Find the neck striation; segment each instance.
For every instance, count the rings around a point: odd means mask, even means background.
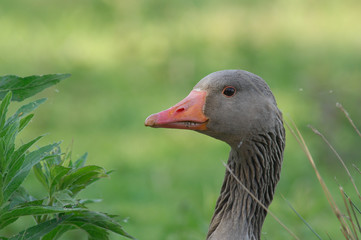
[[[270,132],[265,134],[258,134],[238,146],[232,147],[231,151],[229,155],[228,166],[241,182],[267,207],[272,201],[276,185],[279,180],[283,155],[285,135],[283,126],[274,132]],[[207,236],[207,240],[260,240],[261,229],[267,213],[243,188],[227,170],[224,180]]]

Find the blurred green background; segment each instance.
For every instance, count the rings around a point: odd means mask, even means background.
[[[72,77],[33,98],[48,97],[48,101],[36,111],[35,119],[21,137],[24,142],[40,134],[49,133],[41,143],[63,140],[63,149],[73,143],[74,157],[88,151],[90,164],[96,164],[115,171],[110,178],[98,182],[83,193],[83,197],[104,199],[101,203],[90,205],[93,209],[119,215],[126,220],[123,225],[129,233],[141,240],[181,240],[204,239],[206,234],[225,171],[222,162],[227,160],[229,147],[223,143],[190,131],[144,128],[143,123],[148,115],[169,107],[185,97],[196,83],[207,74],[224,69],[243,69],[253,72],[266,80],[273,91],[286,119],[292,118],[303,133],[321,171],[337,201],[342,203],[337,184],[342,184],[349,195],[357,200],[355,192],[340,164],[325,144],[306,125],[311,124],[324,133],[346,162],[359,185],[361,177],[350,164],[355,163],[360,169],[360,139],[345,118],[342,112],[335,107],[336,102],[342,103],[358,126],[361,126],[361,2],[357,0],[280,0],[268,1],[260,0],[224,1],[206,0],[180,1],[150,0],[127,1],[115,0],[52,0],[0,1],[0,75],[13,74],[22,76],[51,73],[71,73]],[[339,225],[331,210],[308,161],[292,135],[288,132],[282,176],[270,209],[293,231],[302,239],[316,239],[281,198],[283,194],[325,240],[329,233],[333,239],[341,239]],[[262,239],[291,239],[290,235],[269,215],[262,230]],[[41,196],[41,187],[31,175],[26,183],[34,195]],[[22,219],[2,233],[9,234],[31,223],[30,219]],[[74,232],[66,235],[63,239],[87,239],[84,233]]]

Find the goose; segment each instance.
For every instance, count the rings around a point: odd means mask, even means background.
[[[206,239],[211,240],[259,240],[261,236],[261,230],[267,211],[247,192],[246,187],[266,208],[270,205],[274,194],[275,188],[279,180],[285,144],[285,130],[283,124],[282,114],[269,87],[262,78],[252,73],[242,70],[224,70],[209,74],[198,82],[187,97],[169,109],[150,115],[145,121],[145,126],[157,128],[169,128],[193,130],[220,140],[228,144],[231,149],[229,154],[225,176],[210,224]]]

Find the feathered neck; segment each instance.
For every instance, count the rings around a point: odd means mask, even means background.
[[[240,143],[237,147],[233,147],[230,152],[227,165],[238,179],[250,191],[268,208],[273,198],[275,188],[280,176],[285,140],[284,128],[282,126],[274,132],[270,132],[265,134],[258,134],[249,140]],[[259,240],[262,226],[266,216],[267,212],[256,202],[227,170],[225,176],[220,195],[217,201],[215,211],[208,231],[207,240]]]

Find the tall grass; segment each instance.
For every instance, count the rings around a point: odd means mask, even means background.
[[[320,136],[325,143],[331,150],[335,155],[342,165],[344,170],[353,186],[358,198],[359,199],[353,200],[345,193],[344,189],[341,184],[339,187],[340,192],[344,205],[344,209],[337,205],[334,199],[336,197],[332,195],[327,186],[318,169],[310,151],[301,133],[291,118],[291,126],[286,121],[286,125],[292,134],[296,139],[298,143],[306,155],[313,168],[321,186],[323,191],[334,214],[338,220],[342,234],[347,240],[359,240],[361,235],[360,218],[361,213],[360,208],[356,206],[361,204],[361,197],[357,186],[345,162],[332,145],[322,133],[318,130],[312,126],[309,126],[316,135]],[[360,132],[356,126],[348,113],[341,104],[337,103],[336,105],[345,115],[354,129],[357,134],[361,137]],[[356,165],[352,165],[357,169],[359,174],[361,174]]]

